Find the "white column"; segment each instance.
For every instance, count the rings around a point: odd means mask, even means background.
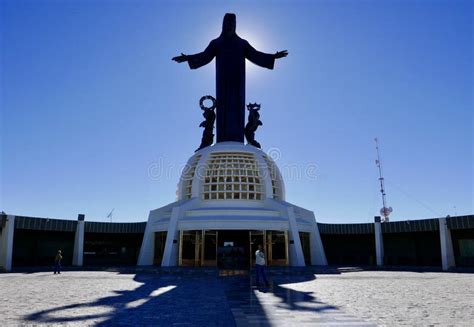
[[[326,258],[324,249],[316,219],[314,219],[312,231],[310,235],[311,258],[311,264],[314,265],[319,265],[324,266],[328,265],[327,258]],[[314,213],[313,216],[314,218]]]
[[[147,223],[145,229],[142,244],[140,250],[137,266],[142,266],[153,265],[154,257],[154,234],[152,231],[152,212],[150,212]]]
[[[258,167],[260,176],[266,176],[270,173],[269,169],[273,169],[272,168],[268,166],[268,165],[264,159],[263,156],[255,156],[256,159],[258,163]],[[263,185],[265,192],[265,197],[268,198],[273,199],[273,189],[271,176],[268,177],[270,178],[262,178],[264,185]]]
[[[3,269],[7,271],[11,271],[12,267],[13,240],[14,239],[15,215],[7,215],[5,226],[2,228],[2,232],[0,238],[0,265]]]
[[[377,266],[383,266],[384,262],[384,254],[383,237],[381,225],[381,220],[380,216],[376,216],[375,219],[374,228],[375,236],[376,256],[376,262]]]
[[[200,187],[203,179],[205,175],[206,169],[207,168],[206,163],[208,156],[207,151],[203,151],[201,157],[197,163],[196,168],[191,187],[192,197],[197,199],[200,195]],[[182,192],[182,187],[178,190]],[[183,198],[181,195],[180,199]]]
[[[179,217],[181,211],[179,206],[173,208],[171,215],[168,229],[163,257],[161,266],[177,266],[178,257],[179,243],[174,241],[179,239],[178,221]]]
[[[293,240],[293,244],[289,243],[290,261],[290,266],[300,266],[305,267],[305,262],[297,225],[294,210],[294,208],[290,206],[291,207],[287,207],[287,211],[289,223],[289,234],[290,240]]]
[[[439,218],[440,245],[441,249],[442,269],[446,271],[455,266],[455,260],[452,241],[451,233],[447,225],[447,218]]]
[[[78,219],[75,236],[73,255],[72,265],[77,266],[83,266],[84,241],[85,223],[84,218],[85,220],[85,215],[79,214]]]

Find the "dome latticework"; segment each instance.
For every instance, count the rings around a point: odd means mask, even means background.
[[[182,174],[178,192],[178,199],[190,199],[197,196],[202,200],[231,200],[260,201],[268,197],[278,199],[284,199],[284,188],[280,173],[274,161],[262,151],[254,147],[241,144],[228,142],[227,144],[218,144],[201,150],[191,157]]]

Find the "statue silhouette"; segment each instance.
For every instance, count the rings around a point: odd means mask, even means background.
[[[274,54],[269,54],[258,51],[251,46],[247,41],[239,37],[236,33],[236,18],[235,14],[228,13],[224,16],[222,32],[218,38],[212,40],[205,50],[200,53],[192,55],[181,54],[181,55],[173,58],[173,60],[179,63],[187,61],[191,69],[195,69],[205,65],[212,61],[215,56],[216,60],[216,87],[217,109],[217,142],[231,141],[244,142],[245,106],[245,58],[255,64],[269,69],[273,69],[275,59],[286,57],[288,53],[286,50],[277,52]]]
[[[211,96],[203,96],[200,101],[200,106],[203,111],[203,115],[205,119],[198,127],[204,127],[203,135],[202,138],[201,143],[199,147],[195,152],[199,150],[208,146],[212,145],[214,137],[213,131],[216,115],[214,111],[216,104],[216,100]],[[212,100],[212,107],[204,107],[204,100]]]
[[[255,104],[249,103],[247,106],[248,111],[249,109],[248,123],[246,124],[244,132],[248,143],[258,148],[262,148],[261,147],[260,143],[255,140],[255,131],[257,130],[258,126],[262,126],[263,124],[260,119],[260,115],[258,111],[260,110],[260,104],[254,103]]]

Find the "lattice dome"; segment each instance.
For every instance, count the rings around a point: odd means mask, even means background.
[[[196,152],[189,160],[183,171],[178,188],[178,200],[196,198],[206,201],[232,200],[247,201],[260,201],[266,198],[284,199],[284,186],[280,172],[274,161],[260,149],[237,142],[223,142]]]

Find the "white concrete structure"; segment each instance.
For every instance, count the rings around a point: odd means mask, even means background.
[[[447,218],[439,218],[438,220],[439,222],[440,242],[441,254],[442,264],[442,268],[445,272],[451,268],[455,267],[455,260],[452,240],[451,236],[451,232],[447,225]]]
[[[183,172],[178,186],[177,201],[166,206],[150,212],[137,265],[148,265],[157,264],[155,250],[155,232],[167,232],[161,262],[161,266],[177,266],[180,262],[183,232],[196,230],[197,242],[201,241],[198,231],[202,231],[203,239],[205,231],[258,231],[284,235],[286,242],[286,263],[292,266],[305,266],[305,257],[313,265],[328,265],[316,221],[313,212],[299,207],[285,201],[285,188],[280,172],[273,160],[261,150],[252,146],[236,142],[222,142],[196,152],[189,160]],[[310,242],[305,248],[305,254],[300,235]],[[262,236],[262,241],[267,242],[266,236]],[[270,239],[269,244],[273,244]]]
[[[383,266],[384,264],[384,252],[383,239],[381,223],[381,219],[378,215],[376,218],[375,216],[374,229],[375,238],[376,254],[376,262],[377,266]]]
[[[74,244],[73,252],[72,265],[77,266],[83,266],[84,239],[85,223],[84,219],[84,215],[79,215],[77,224],[76,228]]]
[[[13,241],[14,236],[15,220],[15,215],[7,215],[6,219],[5,224],[1,229],[0,240],[0,267],[7,271],[11,271],[12,265]]]

